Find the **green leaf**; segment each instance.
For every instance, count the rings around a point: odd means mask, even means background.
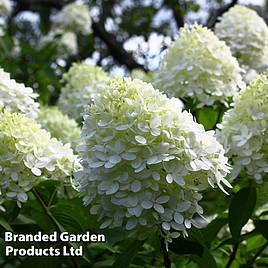
[[[242,189],[236,193],[234,197],[232,198],[231,203],[229,209],[229,225],[232,236],[236,242],[239,238],[242,227],[246,224],[253,212],[255,207],[256,201],[256,189],[252,187],[248,187]]]
[[[214,108],[209,107],[205,107],[197,111],[196,116],[198,123],[200,123],[204,126],[206,130],[210,130],[214,128],[217,123],[219,115],[219,111],[212,109]]]
[[[260,234],[249,238],[247,241],[246,246],[247,246],[247,250],[248,252],[251,251],[255,250],[259,248],[266,243],[266,239],[261,235]]]
[[[1,236],[0,238],[0,256],[4,256],[5,252],[5,247],[6,245],[4,240]]]
[[[71,267],[71,262],[66,258],[65,257],[65,261],[63,258],[47,257],[27,257],[29,258],[25,258],[20,266],[20,268],[37,268],[35,267],[42,268],[58,268],[62,267],[62,263],[65,263],[65,265],[70,265],[70,266],[67,267]]]
[[[128,268],[134,258],[138,252],[142,247],[145,241],[143,240],[133,240],[129,245],[121,254],[116,260],[113,265],[112,267],[115,268]]]
[[[10,224],[16,219],[20,212],[20,209],[17,204],[14,200],[9,200],[5,202],[3,206],[4,206],[6,211],[4,213],[0,212],[2,217],[4,217],[6,221],[10,223]]]
[[[70,233],[83,233],[84,231],[80,224],[75,217],[68,213],[68,210],[56,211],[52,210],[54,211],[52,213],[55,218],[64,228],[64,229]]]
[[[262,234],[265,239],[268,240],[268,220],[258,220],[254,221],[255,226],[258,232]]]
[[[202,230],[202,233],[205,239],[206,244],[209,246],[210,244],[215,238],[220,230],[224,225],[228,223],[228,220],[229,219],[220,217],[215,219],[207,225],[207,227]]]
[[[198,242],[189,240],[181,237],[175,239],[174,240],[173,238],[172,243],[169,244],[169,249],[173,252],[180,255],[183,254],[193,254],[197,255],[201,257],[203,255],[204,249],[202,245]]]
[[[217,268],[217,264],[214,258],[207,248],[205,248],[203,253],[201,257],[197,256],[192,256],[191,258],[197,263],[200,268]]]
[[[13,232],[13,230],[11,226],[9,224],[4,218],[0,218],[0,224],[6,231],[10,231]]]
[[[171,244],[169,244],[169,249],[173,252],[180,255],[183,254],[188,254],[192,255],[190,257],[193,261],[197,263],[199,267],[204,268],[216,268],[217,266],[216,262],[215,260],[206,247],[201,241],[192,241],[191,238],[190,239],[186,239],[181,237],[178,238],[173,240]],[[204,235],[200,236],[198,235],[203,232],[201,230],[200,233],[199,232],[195,232],[188,234],[190,235],[188,236],[193,238],[193,234],[195,238],[196,239],[200,239]]]

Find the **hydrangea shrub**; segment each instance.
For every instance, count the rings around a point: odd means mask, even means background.
[[[268,92],[268,74],[266,73],[257,77],[241,94],[234,102],[234,107],[225,113],[222,123],[219,126],[221,130],[217,135],[219,140],[224,146],[227,152],[227,155],[232,159],[233,165],[233,178],[237,177],[241,171],[245,171],[250,177],[255,179],[257,182],[261,182],[268,172]]]
[[[230,49],[226,46],[224,42],[219,40],[212,31],[204,27],[195,24],[193,25],[187,25],[179,30],[179,36],[168,50],[164,57],[159,71],[156,76],[155,83],[156,87],[162,90],[171,96],[180,97],[189,97],[197,99],[199,107],[212,105],[216,102],[220,102],[226,105],[228,97],[234,97],[243,85],[241,74],[241,70],[237,61],[232,55]]]
[[[25,87],[25,84],[18,83],[14,80],[10,78],[10,74],[6,72],[0,68],[0,110],[4,108],[5,109],[12,112],[17,112],[22,113],[31,118],[36,118],[39,110],[39,105],[36,101],[38,94],[34,93],[31,87]]]
[[[115,78],[108,85],[102,89],[95,99],[93,104],[86,109],[84,116],[85,121],[82,131],[82,144],[79,148],[83,169],[75,174],[75,187],[83,194],[85,205],[91,204],[90,213],[98,215],[102,228],[110,228],[124,226],[128,231],[138,226],[153,229],[161,226],[166,233],[172,229],[187,234],[187,230],[193,225],[198,226],[196,216],[203,214],[203,208],[197,203],[202,197],[200,191],[210,186],[219,186],[222,190],[224,185],[231,186],[224,177],[229,172],[229,168],[222,145],[216,141],[213,131],[206,132],[203,126],[195,122],[192,115],[185,111],[181,111],[179,100],[174,98],[170,99],[147,83],[137,80]]]
[[[87,63],[74,63],[67,73],[63,75],[63,80],[66,85],[62,88],[59,100],[58,105],[61,111],[77,121],[81,120],[82,116],[85,106],[91,103],[101,87],[109,80],[109,76],[102,68],[86,64]]]
[[[45,130],[41,129],[41,126],[31,119],[26,117],[23,114],[11,113],[5,110],[0,113],[0,193],[0,201],[8,199],[16,199],[19,206],[28,199],[27,192],[31,190],[34,185],[44,179],[57,179],[62,180],[67,176],[71,175],[77,165],[77,158],[74,154],[69,144],[64,145],[55,138],[51,138],[50,134]]]
[[[215,29],[215,33],[220,39],[225,41],[228,46],[230,47],[233,54],[238,60],[242,65],[246,65],[253,69],[258,69],[262,68],[267,65],[268,47],[268,28],[264,20],[253,10],[243,6],[237,5],[233,7],[221,17],[220,22],[216,24]]]
[[[50,107],[42,106],[38,115],[38,121],[44,129],[51,133],[52,137],[54,137],[63,142],[64,144],[69,143],[71,144],[74,150],[78,142],[81,133],[81,131],[76,121],[63,114],[57,107]]]

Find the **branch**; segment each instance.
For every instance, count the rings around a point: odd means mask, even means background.
[[[173,16],[176,22],[177,27],[178,29],[184,26],[184,13],[178,1],[174,0],[164,0],[164,4],[169,8],[172,10]]]
[[[99,37],[107,46],[110,52],[116,60],[120,63],[125,65],[131,70],[137,68],[141,68],[141,69],[145,70],[145,67],[134,60],[133,55],[125,50],[122,43],[119,42],[114,35],[106,31],[105,27],[102,23],[92,22],[92,27],[94,35]]]
[[[268,245],[268,240],[264,245],[260,247],[260,248],[252,258],[253,259],[250,259],[247,263],[249,266],[252,265],[259,256],[266,248]]]
[[[112,33],[107,32],[103,24],[99,22],[94,22],[93,20],[92,26],[93,30],[93,34],[101,39],[105,43],[111,54],[114,58],[117,61],[121,64],[125,65],[131,70],[136,68],[140,68],[146,71],[145,67],[137,62],[135,60],[132,54],[124,49],[123,43],[119,42],[116,38]],[[16,7],[13,12],[12,17],[16,16],[16,15],[22,11],[28,10],[32,10],[36,11],[39,8],[44,6],[50,9],[54,8],[56,9],[60,9],[67,3],[72,1],[69,0],[20,0],[16,2]]]
[[[214,28],[214,27],[217,22],[219,17],[220,17],[232,7],[238,3],[238,0],[233,0],[228,4],[226,5],[219,8],[220,9],[214,10],[212,11],[210,16],[207,21],[206,26],[209,28]]]
[[[171,262],[169,258],[169,255],[167,250],[165,241],[163,237],[161,237],[160,240],[162,250],[164,263],[163,263],[165,268],[171,268]]]
[[[230,268],[232,264],[235,259],[236,254],[239,246],[239,243],[238,242],[234,244],[232,252],[230,256],[229,260],[226,265],[225,268]]]

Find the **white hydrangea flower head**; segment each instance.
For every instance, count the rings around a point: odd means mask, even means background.
[[[12,10],[12,4],[10,0],[0,0],[0,16],[7,16],[11,14]]]
[[[76,33],[68,31],[65,31],[61,29],[56,29],[51,31],[45,36],[40,40],[40,48],[44,48],[43,47],[48,45],[49,44],[56,46],[57,50],[58,56],[63,57],[65,57],[71,55],[76,55],[78,52],[78,45]]]
[[[233,178],[237,177],[241,171],[247,174],[258,182],[262,182],[263,178],[267,175],[268,171],[268,90],[268,77],[266,73],[259,76],[253,81],[249,85],[234,102],[234,107],[226,112],[223,118],[222,122],[219,126],[220,130],[217,134],[218,140],[222,143],[233,163]]]
[[[77,37],[75,33],[73,32],[64,32],[61,36],[59,42],[59,48],[60,54],[65,55],[76,55],[78,52],[78,46]]]
[[[186,234],[191,225],[198,226],[195,216],[203,213],[202,207],[197,203],[203,196],[199,193],[203,188],[218,186],[223,190],[223,185],[231,186],[224,178],[229,169],[222,145],[216,141],[213,131],[206,132],[203,126],[195,122],[191,114],[181,110],[179,100],[175,98],[169,99],[162,93],[154,89],[152,85],[136,79],[127,78],[123,80],[119,78],[114,78],[100,92],[96,97],[93,104],[85,110],[81,141],[79,148],[83,169],[75,174],[75,186],[84,196],[85,205],[91,204],[90,213],[98,215],[101,222],[101,228],[124,226],[128,231],[138,226],[146,228],[156,228],[161,225],[165,233],[172,229]]]
[[[193,25],[187,25],[179,30],[179,36],[168,50],[163,60],[159,71],[156,76],[155,83],[156,87],[162,90],[171,96],[180,97],[193,97],[197,99],[198,103],[198,107],[207,106],[211,106],[216,102],[220,102],[227,105],[227,99],[236,95],[239,90],[243,85],[242,78],[240,72],[241,70],[236,59],[232,55],[230,50],[223,41],[219,41],[212,31],[204,27],[195,24]]]
[[[51,138],[50,134],[45,130],[41,129],[41,126],[31,119],[26,117],[23,114],[11,113],[5,110],[0,113],[0,194],[0,201],[8,199],[13,199],[17,200],[18,205],[28,200],[27,192],[31,190],[34,185],[44,179],[59,179],[63,180],[66,176],[70,176],[77,165],[77,158],[74,154],[69,144],[64,145],[55,138]]]
[[[25,114],[28,118],[36,118],[39,110],[39,104],[35,100],[38,96],[38,94],[34,93],[31,87],[25,87],[25,84],[18,83],[14,80],[10,78],[10,74],[6,72],[0,68],[0,110],[3,108],[12,112],[17,112]]]
[[[79,32],[85,35],[91,33],[91,26],[92,24],[89,9],[87,5],[81,3],[75,2],[64,6],[62,10],[58,12],[55,16],[52,17],[53,25],[54,28],[59,28],[63,29],[67,31]]]
[[[66,115],[61,112],[57,107],[51,107],[41,106],[40,112],[39,112],[37,121],[41,124],[42,128],[43,128],[50,132],[52,136],[56,138],[65,144],[70,143],[71,144],[73,149],[75,149],[79,142],[79,138],[81,133],[81,130],[75,120],[74,120],[70,118]]]
[[[102,68],[90,65],[82,62],[83,63],[74,63],[67,73],[63,75],[63,81],[65,82],[65,86],[62,88],[61,93],[59,99],[58,105],[61,111],[77,121],[81,121],[83,111],[85,107],[91,103],[101,87],[109,80],[109,76]]]
[[[241,65],[246,65],[253,69],[260,69],[267,65],[268,45],[268,28],[264,20],[253,10],[243,6],[237,5],[233,7],[221,17],[220,22],[216,24],[215,29],[215,34],[220,38],[218,39],[224,40],[231,49],[233,55],[237,58]]]

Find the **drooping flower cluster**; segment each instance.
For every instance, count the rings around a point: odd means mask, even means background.
[[[32,118],[36,118],[39,110],[39,104],[35,100],[39,95],[33,92],[32,88],[27,87],[23,84],[18,83],[14,80],[10,78],[10,75],[0,68],[0,110],[5,109],[14,112],[19,112],[24,114],[28,117]]]
[[[236,59],[232,55],[230,49],[221,41],[208,29],[195,24],[193,25],[187,25],[180,30],[178,38],[168,50],[164,58],[155,82],[157,88],[163,90],[171,96],[182,97],[193,97],[197,99],[200,107],[207,105],[213,105],[216,101],[226,104],[227,98],[234,96],[243,85],[240,73],[241,70]]]
[[[228,155],[232,160],[233,164],[233,177],[235,178],[241,171],[245,171],[250,177],[254,178],[257,182],[261,182],[263,178],[268,172],[268,78],[267,74],[259,75],[234,102],[234,108],[226,112],[223,118],[222,124],[219,125],[220,130],[217,135],[226,150]]]
[[[12,5],[10,0],[0,0],[0,16],[6,16],[10,15],[10,14],[12,11]]]
[[[7,199],[15,199],[20,204],[27,201],[27,192],[31,190],[34,185],[44,179],[63,179],[74,171],[75,163],[78,161],[69,144],[64,145],[56,139],[51,137],[49,133],[45,130],[41,129],[40,125],[31,119],[26,117],[23,114],[11,113],[5,110],[0,113],[0,197],[0,201]]]
[[[76,187],[84,196],[85,205],[91,204],[90,213],[98,215],[102,223],[101,228],[124,226],[128,231],[140,225],[146,228],[152,228],[160,226],[167,232],[172,229],[182,232],[186,234],[191,225],[198,226],[195,216],[204,212],[198,202],[203,196],[198,192],[209,186],[218,186],[223,189],[222,184],[230,186],[224,178],[229,169],[223,148],[216,140],[212,131],[206,132],[202,125],[197,124],[190,113],[181,111],[178,99],[170,99],[155,89],[151,85],[140,80],[122,79],[117,78],[110,81],[95,98],[94,103],[86,111],[84,115],[84,125],[82,131],[82,144],[79,149],[81,155],[83,169],[75,175]]]
[[[80,136],[81,132],[81,131],[76,121],[63,114],[57,107],[48,107],[42,106],[39,113],[38,117],[38,121],[44,129],[45,129],[51,133],[52,137],[54,137],[63,142],[64,144],[69,143],[71,144],[73,149],[75,149],[76,145],[78,144],[78,140]]]
[[[65,83],[65,87],[62,89],[58,104],[61,111],[78,121],[81,121],[83,111],[85,106],[91,104],[96,94],[98,94],[99,89],[107,82],[109,78],[106,72],[105,72],[99,67],[89,65],[85,63],[74,63],[67,73],[63,75],[63,79]]]
[[[265,22],[255,11],[243,6],[236,5],[223,15],[219,23],[216,24],[215,28],[215,32],[219,39],[224,40],[231,49],[232,53],[238,60],[242,65],[246,65],[253,69],[260,69],[267,65],[268,47],[268,28]]]
[[[64,6],[62,10],[55,15],[52,19],[53,23],[53,28],[58,29],[62,29],[66,31],[78,32],[86,35],[87,34],[91,33],[91,19],[89,10],[87,6],[87,5],[75,2]]]

